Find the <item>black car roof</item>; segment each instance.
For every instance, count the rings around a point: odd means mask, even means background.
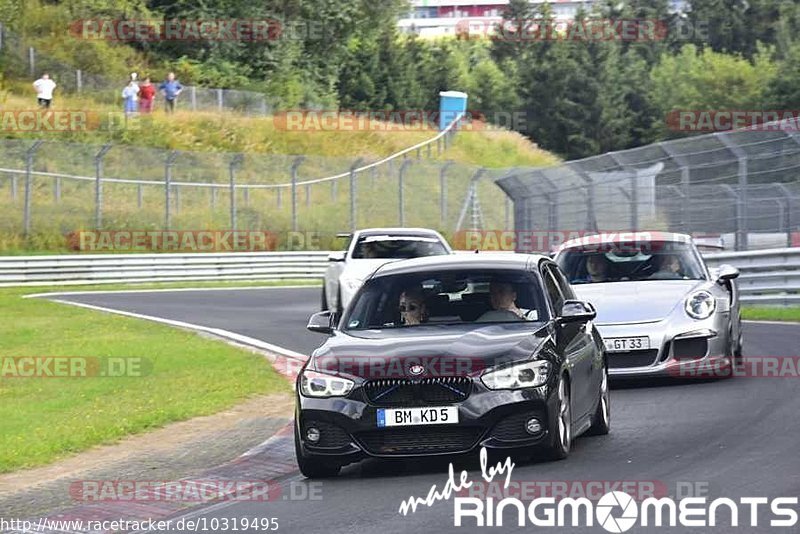
[[[484,269],[527,269],[529,265],[537,265],[541,261],[550,259],[541,255],[506,253],[457,253],[448,255],[429,256],[411,259],[390,262],[383,265],[375,272],[374,277],[378,277],[401,274],[410,274],[467,268]]]

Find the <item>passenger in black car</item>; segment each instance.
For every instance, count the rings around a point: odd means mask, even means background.
[[[428,321],[428,312],[423,293],[421,289],[415,287],[407,289],[401,293],[399,301],[399,310],[402,323],[406,325],[417,325]]]

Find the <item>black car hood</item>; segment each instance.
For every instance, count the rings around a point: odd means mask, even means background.
[[[441,376],[478,376],[486,369],[510,362],[528,359],[550,335],[544,323],[528,324],[508,323],[476,327],[472,325],[432,325],[376,330],[338,332],[314,353],[308,368],[371,379],[384,378],[427,378]]]

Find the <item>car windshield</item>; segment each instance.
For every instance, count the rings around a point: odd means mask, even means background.
[[[705,275],[701,262],[691,244],[680,242],[661,242],[649,241],[635,244],[627,243],[623,245],[611,244],[596,244],[566,249],[559,254],[556,260],[571,284],[580,284],[627,281],[666,280],[695,280],[704,279]]]
[[[435,238],[403,236],[387,236],[366,236],[359,238],[353,249],[352,259],[403,259],[448,254],[447,250],[439,240]]]
[[[529,272],[516,270],[476,270],[464,269],[432,273],[383,276],[369,280],[357,295],[342,323],[345,330],[357,330],[414,327],[436,324],[467,324],[506,323],[540,321],[546,318],[546,310],[538,278]]]

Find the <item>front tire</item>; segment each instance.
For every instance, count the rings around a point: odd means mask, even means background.
[[[603,376],[599,394],[598,406],[593,417],[592,425],[587,432],[588,435],[607,435],[610,431],[610,421],[611,415],[610,398],[608,382],[608,371],[604,364],[603,372]]]
[[[304,456],[299,438],[299,432],[296,421],[295,423],[294,435],[296,458],[299,469],[302,474],[309,479],[322,478],[330,478],[338,475],[341,469],[341,465],[331,465],[318,458],[308,457]]]
[[[572,438],[571,398],[568,378],[564,374],[560,380],[558,386],[558,410],[555,420],[550,423],[551,444],[547,447],[546,452],[547,457],[553,460],[558,460],[565,459],[569,454],[571,448]]]

